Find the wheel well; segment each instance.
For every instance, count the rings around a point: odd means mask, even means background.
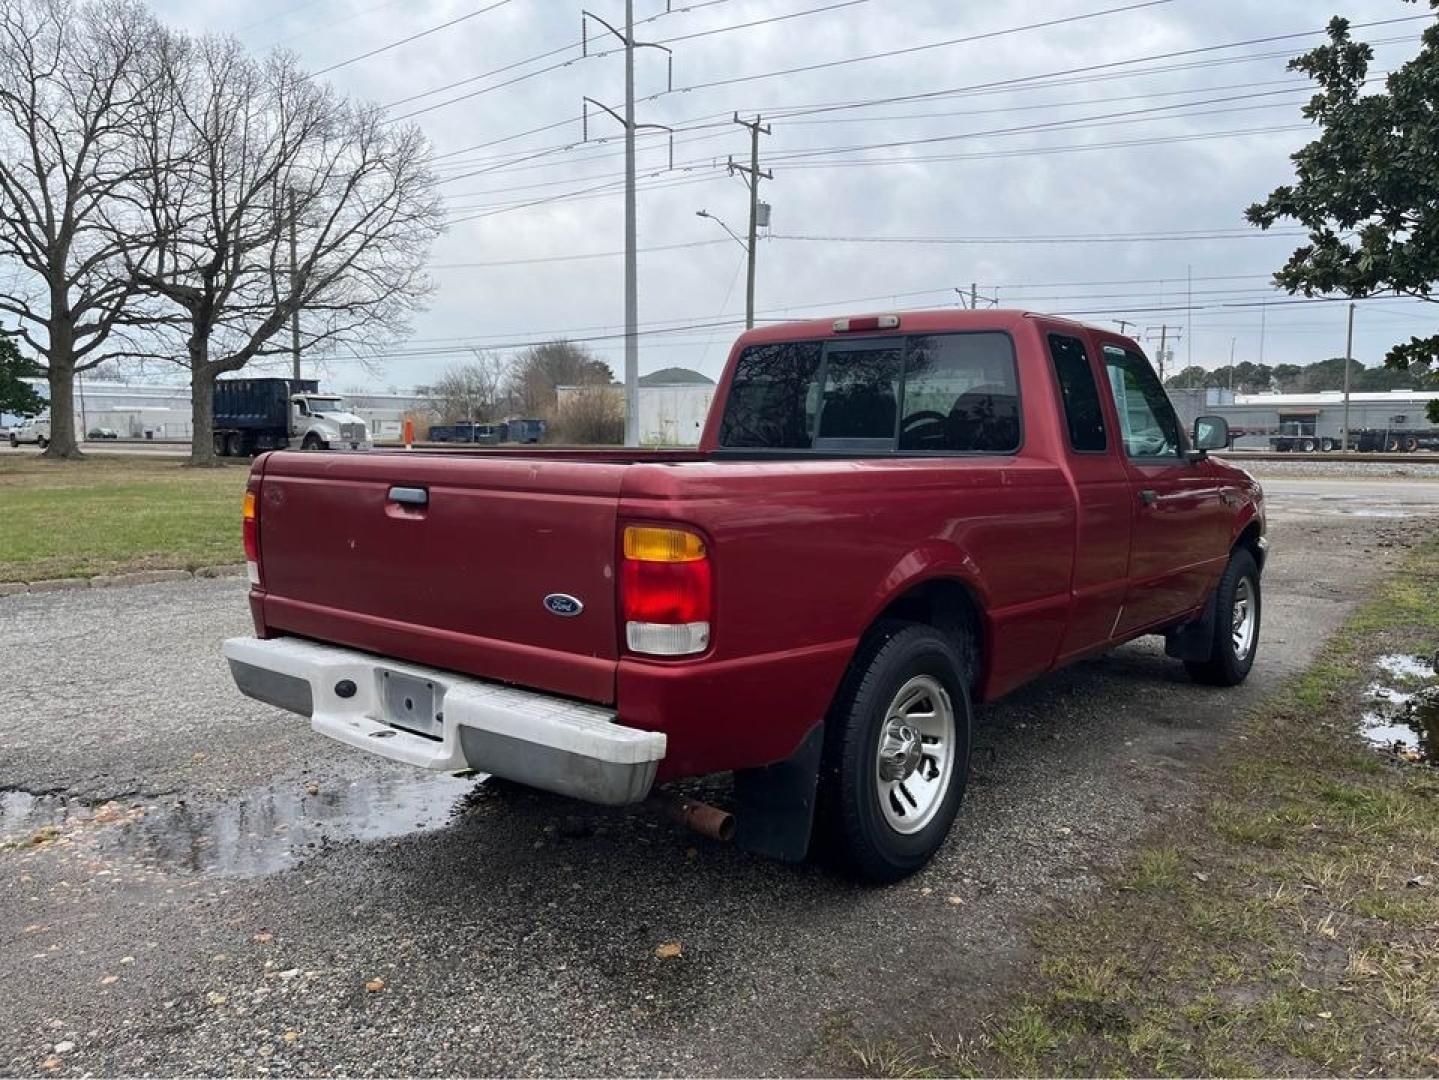
[[[959,645],[970,677],[971,689],[978,683],[986,653],[986,645],[980,607],[967,587],[954,579],[935,579],[916,586],[891,601],[877,617],[871,626],[887,620],[901,620],[926,624],[939,629]]]
[[[1242,547],[1247,549],[1251,553],[1261,573],[1264,567],[1265,552],[1259,540],[1262,534],[1260,523],[1256,520],[1250,523],[1242,532],[1234,545],[1236,549]]]

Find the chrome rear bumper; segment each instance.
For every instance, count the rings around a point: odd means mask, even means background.
[[[328,645],[282,636],[274,639],[231,638],[222,647],[238,688],[249,697],[310,718],[313,730],[349,745],[400,762],[438,771],[475,769],[541,789],[597,803],[616,805],[640,801],[648,794],[666,747],[666,735],[617,725],[613,710]],[[386,715],[385,677],[418,679],[434,691],[434,735],[423,735],[396,725],[395,718]]]

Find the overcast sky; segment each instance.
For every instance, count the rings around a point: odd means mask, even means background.
[[[1005,305],[1136,323],[1129,332],[1157,338],[1160,324],[1181,327],[1174,364],[1224,365],[1229,358],[1304,363],[1343,353],[1344,304],[1255,306],[1282,297],[1265,286],[1297,240],[1260,234],[1243,223],[1243,208],[1292,176],[1288,155],[1311,137],[1299,111],[1310,84],[1284,69],[1334,13],[1360,22],[1406,19],[1356,32],[1376,45],[1375,72],[1385,72],[1417,51],[1423,6],[1391,0],[1026,0],[993,5],[939,0],[694,0],[663,16],[664,0],[636,0],[637,39],[671,42],[674,92],[666,93],[666,55],[656,48],[637,53],[638,121],[676,127],[670,172],[668,136],[642,132],[639,161],[640,326],[681,330],[641,336],[641,373],[679,364],[717,375],[744,314],[744,250],[715,223],[695,216],[703,208],[744,232],[748,192],[723,166],[729,155],[748,157],[749,135],[729,115],[773,117],[760,157],[775,176],[760,191],[773,208],[772,235],[760,241],[756,309],[761,320],[952,305],[972,282]],[[232,33],[256,50],[289,48],[342,90],[414,115],[434,144],[451,224],[433,251],[434,299],[373,373],[340,361],[324,371],[329,386],[414,386],[461,359],[468,344],[500,348],[559,335],[582,340],[621,371],[623,307],[622,133],[608,116],[590,116],[591,143],[581,143],[581,98],[623,106],[623,55],[579,56],[580,7],[564,0],[163,0],[161,17],[191,30]],[[1355,355],[1373,365],[1393,341],[1433,328],[1419,304],[1384,299],[1360,305]],[[924,99],[791,115],[803,107],[866,103],[911,94]],[[623,20],[623,0],[584,0],[611,23]],[[361,60],[360,55],[462,16],[457,24]],[[592,53],[616,43],[592,21]],[[865,243],[844,237],[912,238],[907,242]],[[968,243],[918,243],[922,238],[968,238]],[[914,51],[850,63],[833,63],[898,50]]]

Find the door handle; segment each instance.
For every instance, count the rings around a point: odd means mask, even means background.
[[[1143,489],[1138,492],[1138,499],[1146,506],[1152,506],[1158,501],[1158,495],[1153,489]]]
[[[425,488],[393,486],[388,491],[388,499],[392,502],[408,506],[420,507],[427,506],[428,500],[428,493]]]

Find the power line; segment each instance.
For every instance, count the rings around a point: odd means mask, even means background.
[[[839,0],[835,2],[802,11],[707,30],[656,41],[651,44],[662,46],[670,42],[687,41],[766,24],[823,13],[869,1],[865,0]],[[513,84],[569,65],[574,62],[573,58],[538,71],[519,76],[511,80],[464,93],[392,118],[397,121],[411,118],[480,96]],[[485,76],[476,76],[415,96],[421,97],[443,92]],[[607,56],[622,50],[611,49],[589,55],[595,57]],[[1164,3],[1172,0],[1146,0],[1147,3]]]
[[[581,49],[582,40],[575,40],[565,45],[512,62],[492,70],[463,78],[441,86],[417,93],[381,106],[386,110],[471,83],[569,51]],[[646,25],[672,14],[689,14],[702,9],[732,1],[728,0],[704,0],[704,2],[689,4],[677,11],[667,10],[636,21],[635,26]],[[599,56],[610,54],[606,52],[593,54]],[[567,66],[572,60],[559,66]]]
[[[1120,13],[1144,9],[1173,2],[1173,0],[1138,0],[1138,2],[1081,14],[1063,17],[914,46],[893,49],[869,54],[766,72],[714,80],[682,87],[665,93],[689,93],[694,91],[822,70],[880,59],[885,59],[1001,37],[1023,32],[1060,26]],[[665,95],[655,93],[650,100]]]
[[[511,2],[511,0],[495,0],[487,6],[437,25],[362,53],[313,72],[313,76],[320,76],[360,61],[392,50],[492,11]]]
[[[430,263],[430,269],[452,269],[489,268],[566,262],[623,256],[624,250],[567,254],[509,260],[447,263]],[[638,248],[639,253],[652,253],[728,244],[726,240],[717,240],[694,241]]]
[[[964,237],[942,236],[843,236],[771,234],[770,239],[776,241],[839,243],[935,245],[999,245],[1200,241],[1302,236],[1307,235],[1306,230],[1298,229],[1285,231],[1249,229],[1245,231],[1226,230],[1080,234],[1041,236],[970,236]]]

